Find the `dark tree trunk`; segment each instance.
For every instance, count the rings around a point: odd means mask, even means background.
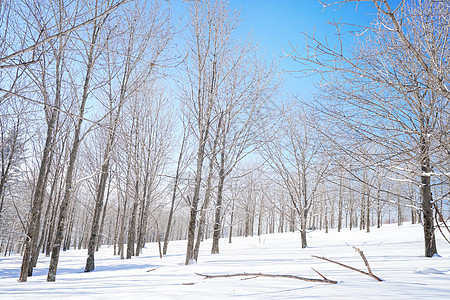
[[[37,242],[40,222],[40,212],[39,208],[42,207],[42,203],[46,182],[46,177],[49,166],[52,146],[54,127],[58,113],[56,109],[53,109],[50,119],[47,125],[47,135],[42,158],[32,204],[31,213],[31,219],[27,233],[27,237],[25,241],[25,250],[23,256],[22,264],[20,273],[19,282],[26,282],[31,269],[30,262],[31,256]]]
[[[197,165],[195,179],[195,183],[194,192],[191,204],[190,210],[190,214],[189,218],[187,240],[187,246],[185,264],[187,265],[192,263],[196,263],[194,256],[195,231],[197,223],[196,221],[197,217],[201,182],[202,172],[206,142],[206,138],[208,134],[208,131],[204,131],[199,140],[199,146],[197,154]]]
[[[112,177],[110,176],[109,175],[109,179],[105,203],[104,202],[102,216],[100,225],[99,232],[96,245],[96,251],[98,251],[102,243],[102,237],[103,233],[104,225],[105,220],[106,212],[108,205],[110,194],[110,190]],[[112,227],[108,228],[111,229],[111,228]]]
[[[96,23],[93,30],[91,44],[89,51],[87,63],[87,69],[83,89],[83,93],[81,101],[78,120],[75,127],[74,138],[71,151],[70,150],[68,169],[67,167],[65,182],[65,189],[64,196],[61,203],[54,245],[52,251],[47,279],[47,282],[54,282],[56,279],[57,266],[58,264],[61,245],[64,233],[65,221],[73,187],[73,174],[79,146],[81,141],[80,137],[85,109],[85,107],[89,93],[89,88],[94,62],[94,53],[96,41],[101,27]]]
[[[422,175],[421,178],[421,193],[422,201],[423,221],[425,244],[425,257],[431,257],[437,253],[436,243],[435,238],[435,233],[433,212],[432,203],[432,196],[430,180],[430,175]],[[422,171],[425,173],[431,173],[432,170],[429,166],[429,159],[426,160],[422,167]]]
[[[97,191],[95,206],[91,229],[91,234],[89,239],[88,248],[88,256],[85,267],[84,272],[89,272],[95,270],[95,260],[94,256],[96,248],[98,236],[100,221],[100,216],[102,212],[103,202],[109,170],[109,159],[111,150],[110,147],[110,141],[109,139],[105,155],[105,160],[102,166],[101,174],[99,184]]]
[[[131,257],[135,255],[134,251],[134,247],[136,235],[136,216],[138,203],[139,193],[139,182],[137,179],[135,186],[135,198],[133,204],[131,217],[128,230],[127,246],[127,250],[126,259],[131,259]]]
[[[177,167],[175,177],[174,183],[174,187],[172,192],[171,205],[169,213],[168,221],[164,238],[163,249],[163,255],[166,255],[169,241],[170,237],[170,233],[172,225],[175,205],[176,195],[180,175],[180,171],[186,138],[186,133],[184,133],[181,147],[177,163]]]

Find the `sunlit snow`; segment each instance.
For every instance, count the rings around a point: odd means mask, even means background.
[[[333,230],[328,233],[317,231],[308,233],[309,248],[300,249],[300,233],[287,233],[240,238],[234,238],[232,244],[228,244],[226,238],[220,242],[221,254],[209,255],[211,245],[208,239],[202,244],[198,264],[184,266],[186,241],[170,242],[167,257],[159,258],[157,243],[148,243],[140,256],[125,261],[113,256],[112,246],[103,246],[96,254],[96,270],[89,273],[83,273],[87,250],[73,250],[62,252],[56,282],[47,284],[46,279],[49,258],[41,257],[33,275],[26,284],[17,282],[21,261],[21,256],[0,257],[0,299],[165,299],[221,299],[225,298],[248,299],[448,299],[450,295],[450,245],[438,234],[437,241],[439,256],[424,258],[423,233],[420,225],[406,224],[402,226],[386,225],[379,229],[373,228],[370,233],[357,230],[343,230],[340,234]],[[285,278],[249,278],[241,277],[204,279],[194,273],[217,274],[256,273],[296,275],[311,278],[320,278],[311,268],[316,269],[329,279],[338,281],[338,284],[314,283]],[[370,277],[343,267],[311,257],[311,255],[322,256],[366,271],[363,260],[351,246],[359,247],[365,254],[375,275],[385,280],[379,283]]]

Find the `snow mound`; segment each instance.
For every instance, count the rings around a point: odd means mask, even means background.
[[[420,274],[437,274],[444,275],[446,274],[436,269],[427,267],[419,267],[415,272],[415,273]]]

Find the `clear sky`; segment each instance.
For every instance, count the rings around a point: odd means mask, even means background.
[[[284,57],[283,48],[287,53],[291,49],[290,42],[302,54],[305,44],[303,32],[311,33],[315,31],[317,37],[331,41],[335,38],[335,28],[326,22],[341,20],[344,23],[363,25],[369,25],[375,16],[375,10],[370,2],[363,2],[358,5],[351,3],[340,6],[330,7],[323,9],[322,5],[316,0],[229,0],[230,10],[239,10],[242,21],[240,29],[244,35],[250,31],[254,34],[255,39],[259,41],[262,49],[269,57],[274,56],[278,58]],[[298,78],[299,73],[289,74],[283,72],[284,82],[284,89],[288,92],[306,98],[313,90],[313,84],[318,79],[310,78]],[[302,66],[288,58],[284,58],[281,62],[281,68],[286,71],[299,71]],[[353,40],[352,35],[347,35],[346,46],[350,47]],[[174,8],[180,12],[181,1],[174,1]],[[388,0],[393,7],[402,0]],[[355,30],[357,28],[348,26],[343,31]]]
[[[261,48],[265,50],[268,55],[274,55],[278,57],[284,57],[283,50],[288,53],[291,49],[290,42],[302,54],[305,44],[303,32],[313,33],[313,30],[320,39],[333,40],[335,31],[333,27],[326,22],[333,21],[341,21],[347,23],[367,25],[373,20],[375,10],[365,2],[356,7],[356,4],[347,4],[340,7],[330,7],[324,10],[321,4],[316,0],[230,0],[230,8],[240,10],[243,21],[241,29],[247,31],[251,30],[260,42]],[[299,73],[288,74],[283,73],[284,87],[289,93],[298,94],[303,97],[307,97],[313,89],[314,78],[299,78]],[[298,71],[302,66],[288,58],[284,58],[281,63],[281,69],[289,71]],[[353,39],[350,35],[346,41],[349,46]],[[348,31],[357,29],[347,27]]]

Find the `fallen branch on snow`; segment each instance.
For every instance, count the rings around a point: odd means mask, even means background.
[[[278,275],[274,274],[252,273],[242,273],[234,274],[216,275],[212,275],[196,273],[194,274],[204,277],[204,279],[220,278],[235,277],[252,277],[246,279],[251,279],[259,277],[281,278],[287,278],[294,279],[311,282],[317,282],[324,283],[335,284],[338,282],[336,281],[327,279],[322,275],[321,275],[323,279],[320,279],[308,278],[292,275]]]
[[[371,277],[378,281],[384,281],[378,277],[374,275],[369,265],[368,261],[363,253],[359,248],[355,247],[352,247],[359,253],[363,260],[368,270],[368,272],[363,271],[358,269],[341,263],[324,257],[320,257],[318,256],[312,255],[312,257],[327,261],[333,263],[334,263],[343,267],[356,271]]]
[[[149,272],[154,271],[158,268],[153,268],[148,270],[145,272]]]

